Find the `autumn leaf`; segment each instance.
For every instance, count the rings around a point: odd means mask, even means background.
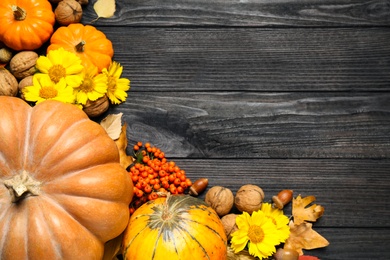
[[[308,196],[303,198],[299,194],[298,197],[293,199],[292,206],[292,214],[294,219],[294,223],[295,225],[299,225],[306,221],[308,221],[315,222],[318,218],[322,216],[324,212],[324,208],[320,205],[314,204],[309,207],[306,207],[310,204],[317,199],[313,196]]]
[[[299,225],[295,225],[293,221],[290,221],[289,225],[290,229],[290,236],[286,241],[284,247],[286,249],[292,249],[297,251],[301,255],[303,255],[303,249],[308,250],[325,247],[329,245],[328,241],[318,233],[312,229],[312,223],[304,222]]]
[[[123,113],[118,113],[120,114],[110,114],[101,121],[100,124],[106,131],[109,136],[114,140],[117,140],[120,136],[122,129],[122,124],[121,120]]]
[[[96,20],[100,18],[109,18],[113,16],[115,12],[116,8],[115,0],[97,0],[93,7],[98,17]]]
[[[123,168],[127,169],[127,167],[131,165],[134,161],[135,160],[132,156],[128,156],[126,152],[127,145],[128,143],[126,135],[127,124],[126,123],[122,125],[122,130],[119,137],[115,142],[119,150],[120,159],[120,163]]]

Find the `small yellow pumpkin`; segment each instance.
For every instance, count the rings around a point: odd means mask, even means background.
[[[176,260],[181,259],[212,260],[226,260],[227,256],[227,240],[222,223],[216,212],[203,201],[199,199],[186,195],[172,195],[165,198],[160,198],[148,202],[144,204],[134,212],[130,219],[129,224],[124,233],[122,247],[122,255],[125,260]]]

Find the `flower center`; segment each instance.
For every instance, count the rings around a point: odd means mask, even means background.
[[[82,84],[81,83],[80,90],[86,93],[92,92],[94,89],[94,83],[92,79],[88,77],[85,77]]]
[[[60,79],[66,76],[66,70],[62,65],[56,64],[51,67],[48,72],[49,72],[49,76],[52,81],[56,83],[57,83],[61,80]]]
[[[258,243],[262,242],[264,238],[264,234],[263,230],[260,226],[256,225],[252,225],[249,227],[248,234],[249,240],[253,243]]]
[[[112,93],[114,93],[116,89],[116,78],[111,76],[109,76],[108,79],[108,84],[107,82],[108,87],[108,91]]]
[[[57,96],[58,92],[54,87],[50,86],[45,86],[47,87],[42,87],[39,92],[39,96],[44,99],[49,99],[53,98]]]

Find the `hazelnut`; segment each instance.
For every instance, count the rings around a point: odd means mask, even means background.
[[[205,202],[209,204],[211,208],[213,208],[219,216],[223,216],[229,213],[234,203],[234,196],[231,190],[227,188],[220,186],[214,186],[210,189],[209,189],[205,196]]]
[[[246,212],[250,214],[254,211],[260,210],[261,208],[264,197],[264,193],[262,189],[259,187],[255,185],[249,184],[243,186],[238,190],[236,194],[234,203],[237,209],[242,212]]]
[[[235,232],[238,228],[236,224],[236,217],[239,215],[232,213],[226,215],[221,218],[221,221],[224,227],[225,233],[229,241],[231,238],[231,234]]]

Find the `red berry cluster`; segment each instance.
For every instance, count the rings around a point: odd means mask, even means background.
[[[191,180],[186,175],[185,171],[181,169],[172,161],[167,160],[164,153],[158,148],[153,146],[149,143],[147,143],[143,146],[142,142],[139,142],[133,147],[136,161],[130,168],[129,172],[134,185],[134,196],[130,206],[130,215],[139,207],[147,201],[156,199],[161,195],[166,195],[168,192],[172,194],[183,194],[192,184]]]

